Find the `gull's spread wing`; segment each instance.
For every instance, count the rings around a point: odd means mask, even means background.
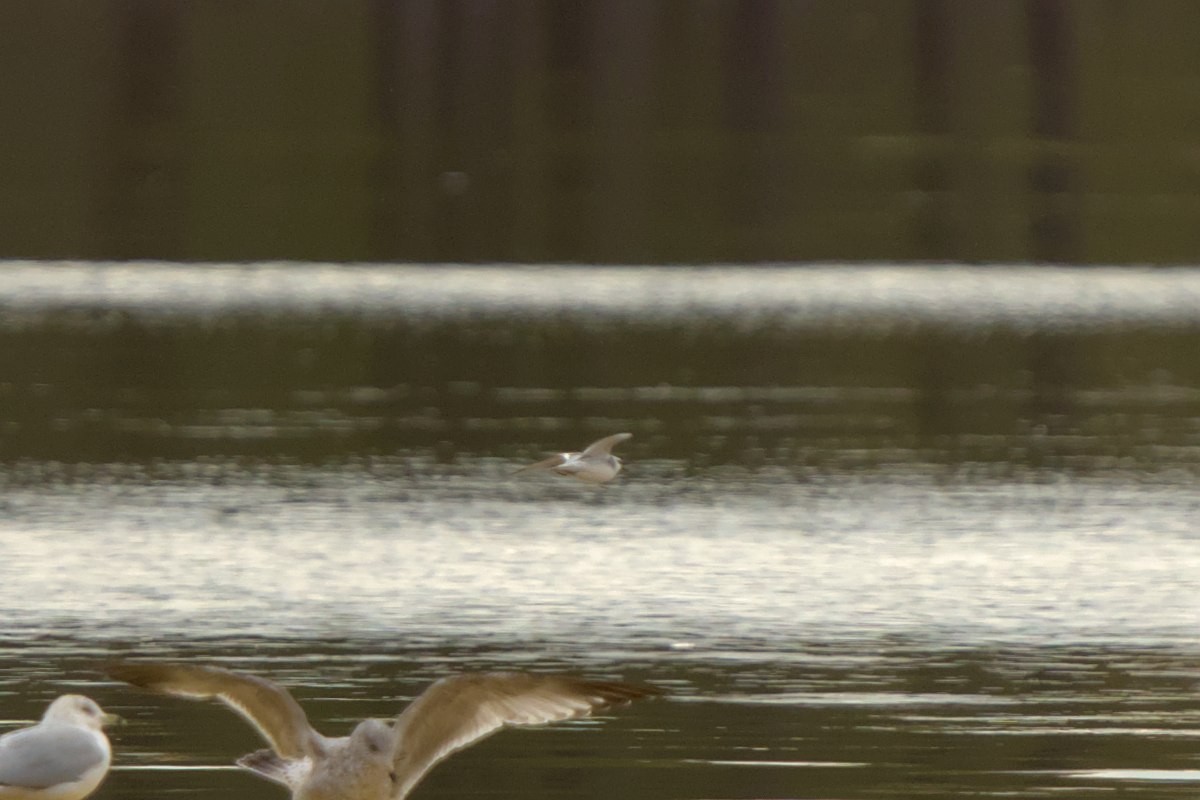
[[[285,689],[265,679],[216,667],[159,662],[121,662],[108,665],[106,671],[109,676],[142,688],[162,693],[195,699],[217,698],[235,710],[259,731],[280,757],[290,759],[315,756],[321,737],[310,725],[302,708]]]
[[[583,451],[582,456],[587,457],[601,455],[610,455],[613,447],[622,442],[632,438],[632,433],[617,433],[601,439],[591,444]]]
[[[559,453],[541,461],[516,469],[513,474],[517,474],[528,471],[553,469],[562,465],[567,462],[572,454],[564,453]]]
[[[406,708],[396,721],[398,736],[394,770],[396,785],[393,800],[401,800],[436,763],[506,726],[539,725],[588,715],[594,711],[663,693],[657,689],[612,682],[587,681],[563,676],[520,673],[461,674],[437,681]]]

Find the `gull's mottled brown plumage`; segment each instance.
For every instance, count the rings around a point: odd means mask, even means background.
[[[311,757],[319,747],[319,735],[309,725],[306,714],[290,693],[274,683],[255,676],[212,666],[155,662],[123,662],[109,665],[107,671],[110,677],[147,690],[196,699],[219,699],[253,725],[279,755],[288,759]]]
[[[661,694],[659,689],[615,682],[591,681],[568,676],[510,672],[463,674],[439,680],[408,705],[393,721],[364,720],[349,737],[327,738],[312,729],[302,709],[286,690],[264,679],[215,667],[155,662],[124,662],[108,667],[110,676],[146,689],[191,698],[219,698],[247,718],[273,747],[242,758],[239,765],[291,788],[294,800],[403,800],[429,770],[446,757],[505,727],[545,724],[584,716],[598,710]]]
[[[398,780],[397,798],[403,798],[435,764],[456,752],[507,726],[540,725],[589,715],[595,710],[623,704],[660,693],[656,690],[619,683],[590,681],[563,676],[520,673],[460,674],[437,681],[407,707],[397,719],[396,773]]]

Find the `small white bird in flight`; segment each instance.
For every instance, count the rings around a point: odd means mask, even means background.
[[[80,800],[91,794],[103,781],[111,762],[110,744],[102,728],[119,720],[116,716],[104,712],[96,702],[84,696],[70,694],[61,696],[52,702],[36,725],[10,732],[0,737],[0,800]]]
[[[535,470],[550,470],[559,475],[567,476],[589,483],[604,483],[612,480],[622,469],[622,460],[611,453],[614,446],[633,437],[631,433],[617,433],[601,439],[591,444],[582,452],[566,452],[556,454],[544,460],[518,469],[516,473]]]
[[[237,765],[291,789],[293,800],[403,800],[429,770],[446,757],[507,726],[537,725],[589,715],[593,711],[627,703],[636,699],[663,694],[662,690],[613,682],[588,681],[564,676],[506,672],[459,675],[438,680],[404,709],[394,720],[367,719],[359,723],[348,737],[325,737],[311,727],[303,710],[286,689],[264,679],[215,667],[154,662],[124,662],[108,666],[109,676],[149,690],[196,699],[218,698],[250,721],[272,747],[240,758]]]

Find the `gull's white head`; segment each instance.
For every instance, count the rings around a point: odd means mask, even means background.
[[[378,753],[390,760],[394,749],[395,736],[393,728],[381,719],[365,719],[357,725],[350,736],[352,741],[370,753]]]
[[[42,720],[48,722],[59,722],[88,728],[99,731],[105,726],[118,722],[119,718],[115,715],[106,713],[96,702],[85,696],[72,694],[59,697],[52,702],[43,715]]]

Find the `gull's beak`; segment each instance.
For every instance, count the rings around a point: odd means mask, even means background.
[[[107,712],[102,715],[101,720],[102,727],[118,727],[126,724],[126,720],[122,717],[114,713],[107,713]]]

